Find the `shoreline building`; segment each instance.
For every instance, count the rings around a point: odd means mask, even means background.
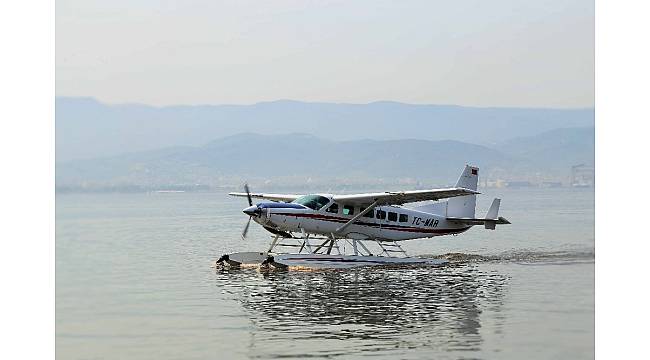
[[[579,164],[571,167],[571,180],[570,185],[573,187],[593,187],[595,182],[595,168],[592,166],[588,166],[584,164]]]

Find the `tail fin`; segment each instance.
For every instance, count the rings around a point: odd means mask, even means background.
[[[473,218],[475,217],[476,195],[467,195],[451,198],[448,200],[447,209],[447,217],[458,217]],[[456,187],[460,187],[473,190],[477,190],[478,180],[478,167],[474,167],[469,165],[466,165],[463,172],[456,183]]]
[[[472,190],[477,190],[478,180],[478,174],[479,168],[468,165],[466,165],[463,172],[456,183],[456,187],[460,187]]]

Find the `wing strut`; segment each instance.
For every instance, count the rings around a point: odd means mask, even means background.
[[[335,230],[335,233],[339,233],[353,223],[359,218],[374,209],[374,208],[379,202],[379,200],[375,200],[371,205],[367,207],[357,215],[355,216],[346,223],[340,227]]]

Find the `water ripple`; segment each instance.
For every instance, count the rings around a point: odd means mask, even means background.
[[[426,257],[441,259],[446,259],[452,263],[485,262],[492,262],[503,263],[507,262],[524,263],[539,263],[560,264],[565,263],[570,264],[582,262],[593,262],[595,259],[595,250],[567,251],[541,251],[513,250],[494,255],[487,255],[460,253],[448,253],[440,255],[423,255]]]

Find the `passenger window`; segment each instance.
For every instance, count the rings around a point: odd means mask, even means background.
[[[397,221],[397,213],[393,212],[388,212],[388,221]]]
[[[386,212],[381,210],[377,210],[376,214],[376,218],[378,219],[382,219],[382,220],[386,218]]]
[[[374,216],[374,211],[371,210],[369,211],[362,216],[364,217],[373,218]],[[367,208],[361,207],[360,210],[361,213],[363,211]]]
[[[338,205],[337,203],[333,203],[326,211],[332,213],[338,213]]]
[[[354,207],[349,205],[344,205],[343,208],[343,215],[354,215]]]
[[[408,222],[408,215],[406,214],[399,214],[399,222]]]

